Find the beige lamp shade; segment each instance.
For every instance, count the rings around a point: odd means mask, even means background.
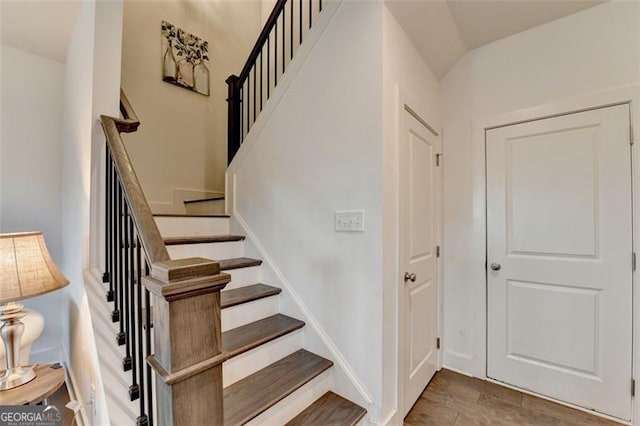
[[[59,270],[49,255],[42,232],[30,232],[28,233],[20,233],[0,234],[0,304],[32,297],[43,294],[65,287],[69,282]]]

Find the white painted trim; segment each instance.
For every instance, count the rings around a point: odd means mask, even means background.
[[[487,296],[485,267],[486,249],[486,190],[485,135],[487,129],[512,124],[624,103],[630,104],[632,126],[640,130],[640,107],[640,84],[565,98],[549,103],[473,120],[472,125],[473,199],[473,225],[474,232],[473,241],[480,241],[479,247],[472,247],[478,257],[474,263],[475,274],[480,284],[475,286],[474,298],[476,310],[474,314],[475,323],[473,349],[474,356],[469,364],[474,376],[486,379],[487,343],[486,296]],[[632,189],[634,214],[633,219],[634,233],[633,250],[638,254],[638,243],[640,235],[640,215],[634,213],[640,211],[640,178],[635,169],[640,162],[640,150],[632,148]],[[639,384],[640,360],[640,291],[635,290],[639,280],[638,273],[634,273],[633,279],[634,295],[633,376]],[[640,425],[640,397],[632,398],[632,424]],[[560,403],[567,405],[559,401],[551,400]]]
[[[173,200],[171,202],[161,201],[155,202],[149,201],[150,208],[154,214],[182,214],[186,212],[186,207],[184,203],[185,200],[223,196],[225,195],[223,191],[202,189],[180,188],[173,188],[172,193]]]
[[[468,372],[468,367],[473,361],[473,356],[469,354],[465,354],[450,350],[445,348],[443,356],[444,359],[448,359],[446,363],[443,362],[442,368],[444,368],[467,375],[474,376]]]
[[[67,388],[69,392],[69,397],[71,401],[76,400],[81,404],[80,415],[80,426],[88,425],[91,426],[89,422],[85,407],[86,407],[86,403],[83,401],[78,399],[76,389],[78,389],[77,380],[73,372],[69,367],[69,359],[64,350],[64,347],[61,350],[64,361],[62,363],[65,369],[67,381]]]
[[[450,367],[444,367],[442,368],[456,373],[464,376],[473,378],[475,377],[467,372]],[[479,379],[482,380],[484,379]]]
[[[247,135],[227,170],[226,175],[225,194],[226,212],[231,215],[243,230],[247,237],[255,246],[263,260],[265,266],[269,266],[302,312],[306,323],[317,335],[332,356],[337,368],[341,369],[365,403],[368,414],[369,424],[374,414],[373,397],[369,391],[306,305],[295,291],[293,287],[247,223],[237,210],[235,205],[237,187],[235,170],[240,166],[253,146],[259,142],[260,136],[270,118],[284,97],[289,87],[293,82],[340,7],[344,0],[331,0],[326,3],[321,14],[291,62],[282,78]]]
[[[373,397],[359,378],[351,366],[331,339],[321,326],[318,321],[294,289],[284,274],[279,268],[274,260],[269,254],[256,235],[239,213],[236,211],[234,206],[233,217],[241,227],[246,234],[246,237],[253,243],[263,259],[263,263],[267,263],[280,281],[285,289],[291,296],[303,313],[306,325],[311,327],[321,340],[331,354],[334,361],[345,373],[367,405],[367,411],[371,414],[371,410],[373,403]]]
[[[238,167],[242,162],[250,150],[259,139],[261,133],[279,104],[298,73],[304,65],[307,59],[317,43],[321,38],[329,24],[342,4],[343,0],[330,0],[323,3],[323,9],[303,43],[296,52],[294,57],[289,64],[286,71],[279,81],[277,86],[272,91],[270,97],[246,136],[239,149],[228,168],[227,173],[231,170]],[[231,205],[227,199],[227,208]],[[229,193],[228,186],[225,193]]]
[[[397,417],[398,413],[397,409],[391,412],[385,419],[380,422],[381,423],[379,424],[384,426],[389,425],[402,424],[402,421],[398,422]]]

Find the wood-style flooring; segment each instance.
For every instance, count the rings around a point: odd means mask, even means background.
[[[442,368],[434,377],[405,419],[405,425],[435,425],[439,426],[454,425],[458,426],[493,425],[497,426],[530,425],[565,425],[569,426],[614,425],[620,424],[576,410],[485,381],[465,376]]]

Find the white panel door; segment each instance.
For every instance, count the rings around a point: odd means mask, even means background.
[[[404,388],[403,416],[406,415],[427,385],[437,368],[436,327],[437,297],[437,274],[436,249],[438,232],[437,197],[438,174],[435,167],[437,137],[409,112],[404,109],[403,126],[400,142],[401,190],[400,194],[401,212],[401,265],[402,269],[401,286],[401,331],[403,335],[399,356],[403,357],[401,382]]]
[[[631,419],[632,330],[632,203],[628,105],[620,105],[499,128],[487,131],[487,147],[488,377],[550,397],[624,419]]]

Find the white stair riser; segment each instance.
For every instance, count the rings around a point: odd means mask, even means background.
[[[223,383],[225,387],[230,385],[285,357],[302,348],[302,334],[299,329],[293,332],[251,350],[224,362],[223,367]]]
[[[210,235],[224,235],[229,233],[229,218],[205,217],[177,217],[157,216],[155,219],[161,234],[164,238],[171,237],[195,236]]]
[[[224,290],[228,290],[246,286],[254,284],[261,282],[260,266],[255,266],[253,267],[241,268],[223,271],[224,272],[231,275],[231,282],[227,284]]]
[[[185,203],[185,209],[186,213],[191,214],[225,214],[225,201],[224,199],[218,200],[202,201],[194,203]]]
[[[277,295],[264,298],[254,301],[226,308],[222,310],[222,330],[223,332],[276,314],[279,312],[279,298]]]
[[[214,260],[225,259],[229,258],[242,257],[244,253],[244,241],[235,241],[233,242],[223,242],[196,244],[184,244],[167,246],[167,249],[172,259],[178,259],[192,257],[201,257]]]
[[[331,374],[329,369],[324,372],[255,418],[246,424],[246,426],[283,425],[293,418],[325,393],[331,389]]]

